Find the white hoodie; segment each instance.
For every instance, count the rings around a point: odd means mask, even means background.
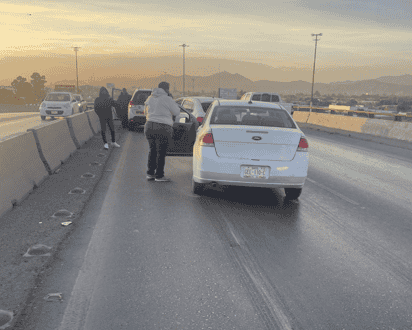
[[[146,117],[146,121],[161,123],[173,126],[173,116],[178,116],[180,113],[180,109],[175,101],[161,88],[155,88],[152,93],[150,97],[146,100],[145,104],[144,113]]]

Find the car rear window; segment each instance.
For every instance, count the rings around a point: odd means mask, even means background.
[[[271,127],[292,128],[297,128],[287,111],[280,109],[274,109],[255,107],[246,107],[217,106],[213,111],[211,118],[210,124],[233,125],[263,126]]]
[[[137,91],[134,95],[132,100],[133,104],[138,105],[144,105],[144,103],[151,94],[153,92],[149,91]]]
[[[272,94],[271,98],[271,102],[280,102],[279,97],[278,95],[274,95]]]
[[[204,112],[206,112],[212,102],[202,102],[201,105]]]
[[[62,101],[66,102],[70,101],[70,95],[68,94],[59,93],[56,93],[52,94],[48,94],[45,99],[45,101]]]

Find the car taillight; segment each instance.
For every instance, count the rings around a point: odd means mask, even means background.
[[[130,100],[129,105],[133,105],[135,104],[131,101]]]
[[[297,150],[298,151],[307,151],[309,146],[307,141],[306,138],[302,137],[301,137]]]
[[[205,134],[201,137],[200,138],[200,145],[203,146],[209,146],[214,147],[214,140],[213,136],[211,132]]]
[[[197,117],[197,121],[200,123],[202,123],[203,119],[203,117]]]

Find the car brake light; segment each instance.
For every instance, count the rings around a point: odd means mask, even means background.
[[[307,141],[306,138],[302,137],[301,137],[297,150],[298,151],[307,151],[309,146]]]
[[[204,134],[200,139],[200,145],[203,146],[214,146],[214,141],[213,136],[211,132]]]
[[[135,104],[131,101],[130,100],[129,105],[133,105]]]
[[[203,117],[197,117],[197,121],[200,123],[204,122],[203,121]]]

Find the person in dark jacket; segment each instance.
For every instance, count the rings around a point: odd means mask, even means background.
[[[111,145],[114,147],[121,147],[115,141],[115,135],[113,119],[112,107],[115,107],[116,111],[118,109],[118,105],[110,96],[109,92],[105,87],[101,87],[99,94],[99,97],[96,98],[94,104],[94,110],[98,116],[100,121],[102,138],[104,143],[104,147],[106,150],[109,149],[109,146],[106,139],[106,122],[109,127],[111,134],[112,141]]]
[[[126,88],[123,88],[122,91],[117,100],[118,106],[117,113],[121,121],[122,125],[123,128],[127,128],[128,124],[128,106],[131,99],[131,95],[127,92]]]

